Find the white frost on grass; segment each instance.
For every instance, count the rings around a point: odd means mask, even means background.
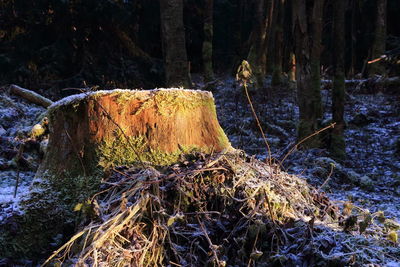
[[[0,186],[0,222],[3,221],[11,215],[16,213],[21,213],[20,204],[21,199],[26,196],[28,195],[30,186],[26,185],[20,185],[18,187],[16,196],[14,198],[14,194],[15,186]]]
[[[12,170],[8,171],[4,171],[0,173],[1,182],[0,183],[0,207],[5,207],[11,205],[17,205],[22,197],[28,195],[31,181],[34,174],[33,172],[20,172],[19,177],[19,181],[16,194],[14,198],[14,194],[16,183],[16,171]]]
[[[21,185],[19,186],[18,187],[16,197],[14,197],[14,194],[15,186],[12,186],[0,187],[0,205],[4,204],[5,203],[18,203],[22,196],[25,196],[29,191],[29,186],[27,185]]]

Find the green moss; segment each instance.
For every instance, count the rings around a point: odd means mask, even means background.
[[[180,146],[180,149],[169,153],[156,149],[149,148],[146,137],[142,135],[129,137],[120,134],[112,140],[106,140],[101,143],[98,149],[97,153],[99,156],[99,164],[102,168],[106,169],[113,166],[136,164],[140,163],[141,161],[155,165],[162,166],[172,164],[178,161],[181,155],[188,154],[195,152],[212,152],[210,151],[204,151],[194,146]]]
[[[215,110],[215,106],[212,98],[208,95],[204,94],[192,93],[188,93],[182,90],[161,90],[159,91],[154,91],[154,95],[150,98],[145,101],[140,108],[136,111],[134,115],[140,114],[140,112],[148,108],[155,107],[159,113],[161,115],[169,117],[170,116],[178,111],[187,111],[192,110],[200,106],[207,106]]]
[[[78,109],[81,103],[82,102],[75,102],[77,103],[73,103],[72,106],[73,109],[76,113]]]
[[[219,127],[218,132],[218,137],[217,135],[218,140],[218,144],[222,147],[230,147],[230,143],[228,138],[227,137],[225,133],[221,127]]]
[[[120,93],[116,95],[116,102],[121,105],[123,105],[127,102],[132,100],[134,98],[138,98],[136,94],[128,93]]]

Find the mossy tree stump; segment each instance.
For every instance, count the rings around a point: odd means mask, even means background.
[[[48,110],[50,136],[46,154],[33,182],[30,194],[21,204],[22,215],[14,219],[19,224],[17,233],[6,225],[0,225],[0,257],[19,258],[43,257],[45,252],[51,250],[65,242],[75,230],[73,229],[92,214],[75,208],[79,204],[85,203],[91,207],[92,202],[88,200],[98,191],[102,175],[106,169],[118,165],[168,165],[177,162],[182,154],[200,151],[205,153],[218,152],[231,149],[231,145],[218,122],[213,98],[210,92],[178,89],[159,89],[147,91],[121,90],[91,92],[65,98],[53,104]]]
[[[155,165],[167,165],[176,162],[182,154],[198,151],[207,153],[218,152],[230,148],[231,146],[217,119],[214,101],[211,92],[177,89],[157,89],[148,91],[126,90],[99,91],[68,97],[52,105],[49,110],[50,132],[48,151],[38,173],[39,176],[45,172],[59,176],[65,172],[72,176],[81,175],[91,175],[97,170],[117,165],[149,163]]]

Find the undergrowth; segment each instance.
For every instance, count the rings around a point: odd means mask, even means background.
[[[383,237],[382,228],[373,223],[378,216],[373,214],[365,220],[367,212],[363,214],[348,206],[345,212],[340,212],[338,206],[329,201],[327,197],[298,177],[281,171],[275,166],[271,166],[238,152],[234,154],[221,154],[209,156],[200,153],[187,156],[178,164],[157,170],[153,168],[117,167],[103,183],[101,191],[85,202],[86,208],[79,204],[74,211],[91,217],[91,223],[85,226],[49,258],[46,263],[63,263],[67,265],[88,266],[253,266],[289,266],[298,264],[342,266],[357,263],[371,263],[375,261],[372,245],[369,253],[358,253],[371,242],[384,243],[388,248],[388,256],[395,258],[399,256],[398,246]],[[364,222],[363,236],[351,235],[351,231],[360,231],[359,222]]]

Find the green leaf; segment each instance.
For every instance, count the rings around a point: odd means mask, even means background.
[[[176,216],[173,216],[169,217],[169,218],[167,222],[167,225],[168,227],[172,225],[176,220],[177,219]]]
[[[83,203],[80,203],[76,204],[73,210],[74,211],[80,211],[82,209],[83,205]]]

